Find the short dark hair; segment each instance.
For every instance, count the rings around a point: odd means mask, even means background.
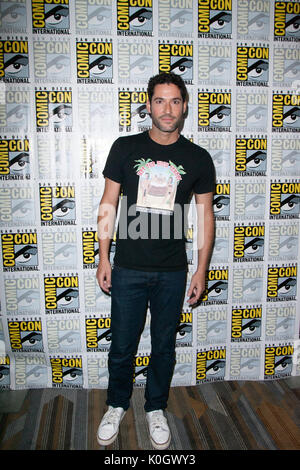
[[[188,94],[185,83],[180,76],[171,72],[170,73],[166,72],[162,72],[154,76],[149,79],[147,91],[148,95],[149,102],[151,103],[152,98],[154,93],[154,89],[156,85],[161,84],[173,84],[177,86],[180,90],[183,101],[184,102],[188,101]]]

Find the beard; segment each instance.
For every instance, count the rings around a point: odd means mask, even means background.
[[[152,124],[161,131],[164,132],[171,133],[173,132],[181,126],[183,120],[183,116],[181,116],[177,119],[170,115],[165,115],[161,116],[158,118],[156,118],[151,115],[152,120]],[[163,118],[168,118],[172,118],[172,121],[166,122],[162,121]]]

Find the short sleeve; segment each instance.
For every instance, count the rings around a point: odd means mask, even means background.
[[[103,170],[103,176],[108,178],[118,183],[122,184],[123,176],[122,166],[123,160],[122,156],[124,152],[121,151],[121,138],[118,138],[113,144],[110,150],[105,166]]]
[[[205,150],[201,148],[201,152],[199,166],[199,175],[193,187],[194,193],[198,194],[202,194],[215,191],[215,170],[213,162],[211,157],[209,153]]]

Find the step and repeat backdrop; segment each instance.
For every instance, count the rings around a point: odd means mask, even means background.
[[[107,360],[110,343],[110,298],[99,289],[95,276],[98,261],[97,212],[104,185],[102,172],[110,146],[117,137],[147,130],[152,124],[146,108],[148,78],[160,71],[178,73],[186,83],[189,93],[189,109],[182,134],[207,149],[214,160],[217,175],[214,200],[216,239],[201,305],[193,309],[184,303],[176,339],[177,361],[171,386],[193,385],[215,380],[267,380],[300,375],[299,344],[299,300],[300,104],[300,1],[242,0],[10,0],[0,2],[0,224],[1,244],[0,389],[15,389],[45,387],[106,388],[108,381]],[[151,352],[148,313],[134,365],[134,386],[144,387]],[[194,244],[194,228],[191,216],[187,239],[190,280],[197,260]]]

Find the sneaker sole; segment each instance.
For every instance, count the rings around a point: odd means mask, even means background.
[[[113,443],[116,439],[119,433],[119,427],[118,430],[110,439],[104,440],[99,437],[97,433],[97,440],[98,444],[103,446],[107,446]],[[120,420],[119,426],[120,425],[126,413],[127,412],[125,412]]]
[[[168,448],[170,444],[171,440],[171,436],[170,435],[168,441],[165,443],[160,444],[154,441],[150,435],[150,440],[153,447],[157,450],[163,450]]]
[[[113,443],[117,437],[119,432],[119,429],[118,432],[111,437],[110,439],[106,440],[100,439],[98,435],[97,436],[97,441],[99,445],[103,446],[107,446]]]

